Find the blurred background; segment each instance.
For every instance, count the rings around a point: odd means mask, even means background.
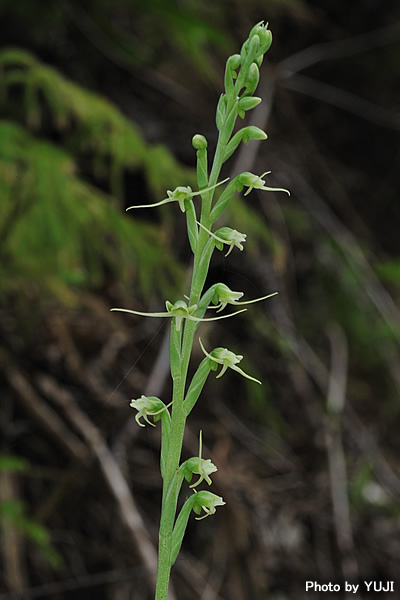
[[[244,253],[215,253],[208,283],[221,281],[252,299],[278,290],[280,294],[226,323],[201,324],[200,333],[207,348],[223,346],[244,355],[243,369],[264,382],[260,387],[231,372],[217,381],[212,375],[189,421],[183,457],[197,455],[199,429],[203,430],[203,455],[218,465],[213,488],[228,504],[201,524],[191,518],[181,554],[173,570],[173,600],[281,600],[309,598],[304,582],[386,581],[395,581],[394,592],[367,593],[363,585],[359,598],[400,598],[400,474],[399,255],[400,5],[393,0],[350,3],[331,0],[222,0],[213,3],[190,0],[17,0],[2,0],[0,66],[0,562],[0,598],[151,600],[160,506],[159,429],[138,429],[128,402],[144,393],[170,400],[171,386],[168,368],[168,322],[108,312],[113,305],[155,312],[187,293],[191,260],[183,216],[175,205],[126,213],[126,206],[156,202],[178,185],[195,185],[193,134],[206,134],[211,154],[216,142],[215,113],[227,57],[238,51],[254,23],[268,20],[275,40],[263,64],[258,94],[264,101],[245,122],[264,128],[270,139],[241,147],[224,169],[225,177],[247,170],[260,174],[271,169],[266,185],[290,188],[291,196],[262,192],[236,198],[223,222],[249,235]],[[202,354],[195,346],[191,369],[197,366]]]

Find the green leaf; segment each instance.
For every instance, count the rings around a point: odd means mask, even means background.
[[[170,562],[172,566],[176,560],[180,550],[190,514],[193,507],[196,498],[196,494],[194,494],[188,498],[182,508],[176,520],[172,535],[171,552],[171,560]]]

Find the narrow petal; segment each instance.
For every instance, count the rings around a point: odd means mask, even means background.
[[[215,377],[218,378],[222,377],[227,370],[229,365],[231,368],[235,368],[232,366],[227,364],[223,364],[223,366],[220,372],[220,373]]]
[[[150,416],[154,413],[147,413],[149,414],[144,414],[142,415],[144,420],[150,425],[154,427],[156,427],[156,425],[149,420],[148,417],[149,416]]]
[[[129,313],[141,316],[160,317],[171,317],[176,316],[168,312],[159,312],[151,313],[136,311],[128,309],[118,308],[113,308],[109,310],[112,311],[116,311]]]
[[[251,300],[247,301],[241,301],[243,302],[237,301],[231,304],[238,305],[243,305],[255,303],[269,298],[273,296],[278,295],[278,292],[274,292],[266,296]]]
[[[199,190],[196,192],[192,192],[190,195],[190,196],[201,195],[216,188],[217,187],[225,183],[229,180],[229,177],[227,177],[227,178],[210,187]]]
[[[252,377],[247,374],[240,368],[235,365],[231,365],[231,368],[239,373],[246,378],[253,381],[258,383],[258,384],[262,385],[262,382]]]
[[[212,356],[207,352],[202,342],[200,336],[199,339],[199,343],[203,352],[207,357],[213,361],[218,363],[219,364],[223,364],[223,361]]]
[[[132,206],[127,208],[126,211],[133,209],[140,208],[151,208],[163,205],[172,202],[177,201],[173,198],[167,198],[155,203],[142,205],[134,205]]]
[[[260,189],[266,191],[281,191],[287,193],[290,197],[290,191],[286,189],[282,188],[276,188],[264,186],[261,187],[256,189]],[[247,195],[246,193],[245,195]]]
[[[225,256],[229,256],[227,255],[232,251],[234,244],[234,243],[223,239],[219,237],[208,229],[198,221],[195,222],[200,226],[206,231],[215,239],[221,243],[230,245],[230,248],[228,252]]]
[[[222,315],[217,317],[207,318],[199,318],[188,315],[186,318],[190,319],[189,320],[201,322],[204,321],[213,321],[232,317],[243,312],[247,310],[248,309],[242,309],[240,310],[228,315]]]
[[[138,412],[135,417],[135,419],[137,423],[140,427],[145,427],[145,425],[144,424],[140,422],[140,419],[143,415],[139,412]]]

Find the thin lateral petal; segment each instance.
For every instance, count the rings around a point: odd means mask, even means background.
[[[133,209],[140,208],[151,208],[160,206],[164,204],[170,203],[176,201],[176,199],[172,198],[167,198],[155,203],[142,205],[134,205],[127,208],[126,211]]]
[[[204,321],[213,321],[232,317],[236,315],[246,311],[248,309],[242,309],[240,310],[228,315],[222,315],[217,317],[207,318],[200,318],[194,317],[190,315],[186,317],[190,320],[201,322]]]
[[[150,313],[120,308],[113,308],[109,310],[112,311],[116,311],[129,313],[141,316],[160,317],[172,317],[176,315],[174,315],[168,312],[162,312]]]

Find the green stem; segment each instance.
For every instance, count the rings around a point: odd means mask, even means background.
[[[182,336],[173,349],[175,356],[179,357],[178,364],[172,373],[173,379],[173,398],[170,435],[167,448],[161,450],[169,455],[165,465],[162,506],[159,536],[159,557],[155,600],[167,600],[171,566],[171,552],[172,536],[176,515],[179,487],[179,480],[178,476],[186,418],[186,414],[183,406],[188,369],[193,345],[194,336],[197,326],[195,322],[186,320]],[[204,228],[200,228],[196,237],[191,230],[190,241],[194,255],[194,261],[190,297],[190,305],[198,304],[203,290],[213,247],[203,255],[210,236]],[[236,114],[235,106],[238,94],[241,88],[244,74],[241,69],[232,94],[231,92],[226,110],[227,120],[219,135],[212,167],[208,181],[209,188],[217,183],[224,160],[225,149],[231,135]],[[211,229],[211,220],[210,216],[214,194],[213,189],[203,195],[200,222],[207,229]],[[175,328],[175,318],[171,325]],[[246,61],[251,62],[250,57]],[[197,231],[196,226],[192,230]]]
[[[171,550],[172,534],[175,520],[178,495],[178,473],[180,462],[186,418],[186,414],[183,405],[187,374],[193,343],[193,339],[196,327],[194,322],[186,321],[183,336],[181,355],[181,374],[173,380],[173,400],[171,422],[171,432],[168,450],[168,461],[163,486],[163,497],[159,536],[159,550],[156,595],[155,600],[166,600],[167,597],[171,566]]]
[[[155,600],[167,600],[168,586],[170,577],[171,563],[170,557],[171,553],[171,549],[172,533],[176,514],[178,473],[185,423],[185,415],[183,409],[184,387],[181,377],[174,380],[173,401],[173,408],[171,422],[171,433],[168,451],[168,459],[163,486],[163,496],[159,535],[159,548],[156,593]]]

